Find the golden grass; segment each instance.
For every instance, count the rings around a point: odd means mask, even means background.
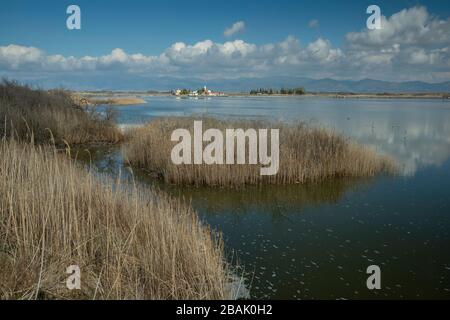
[[[119,181],[101,181],[99,176],[80,168],[65,156],[59,155],[50,147],[41,147],[3,139],[0,144],[0,299],[51,299],[55,298],[108,299],[216,299],[229,298],[226,281],[228,274],[224,260],[221,241],[199,222],[195,213],[190,207],[159,192],[123,184]],[[79,265],[81,269],[81,290],[69,291],[66,287],[66,268],[70,265]]]
[[[98,98],[89,98],[88,100],[91,104],[95,104],[118,105],[129,105],[144,104],[146,101],[144,99],[135,97],[112,97],[108,98],[104,98],[106,99]]]
[[[126,161],[132,165],[146,170],[171,184],[184,184],[214,186],[238,186],[249,184],[269,183],[274,184],[289,184],[321,181],[325,179],[339,177],[370,177],[382,172],[391,173],[396,171],[394,163],[390,158],[378,155],[371,149],[351,142],[344,137],[328,130],[317,128],[312,128],[302,123],[288,125],[268,123],[259,121],[226,121],[208,118],[199,119],[189,118],[160,118],[149,122],[146,126],[130,130],[126,135],[128,142],[124,149]],[[171,160],[171,151],[176,142],[171,142],[170,138],[173,131],[178,128],[189,129],[193,137],[193,120],[203,120],[203,132],[209,128],[216,128],[224,132],[226,128],[255,128],[280,128],[280,167],[278,173],[272,176],[260,176],[260,165],[174,165]]]
[[[20,85],[15,82],[4,80],[0,83],[0,136],[13,137],[18,140],[32,141],[40,143],[45,143],[49,142],[59,144],[114,143],[118,142],[123,138],[121,132],[113,122],[96,112],[95,108],[77,104],[72,98],[69,92],[62,90],[52,90],[48,91],[33,89],[29,87]]]

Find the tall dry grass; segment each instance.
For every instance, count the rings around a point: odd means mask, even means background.
[[[190,207],[159,192],[122,185],[120,181],[99,181],[99,177],[79,167],[67,157],[55,153],[54,149],[2,139],[0,146],[0,298],[9,299],[95,298],[100,299],[215,299],[230,298],[227,288],[227,272],[222,253],[222,244],[218,237],[212,237],[209,229],[201,224]],[[65,287],[66,269],[70,265],[79,265],[81,269],[81,290],[70,291]]]
[[[126,135],[128,142],[124,149],[125,159],[132,165],[146,170],[167,182],[173,184],[186,184],[212,186],[238,186],[249,184],[269,183],[274,184],[289,184],[321,181],[325,179],[339,177],[370,177],[382,172],[391,173],[395,171],[395,166],[392,160],[387,157],[376,154],[373,150],[350,141],[341,135],[324,129],[310,127],[301,122],[290,125],[269,123],[261,121],[229,121],[206,118],[200,119],[176,118],[161,118],[153,120],[143,127],[130,130]],[[171,142],[171,134],[175,129],[182,128],[189,129],[193,138],[193,126],[194,120],[203,120],[203,132],[209,128],[216,128],[222,131],[225,139],[225,128],[243,129],[276,128],[280,129],[280,167],[278,173],[272,176],[260,176],[260,165],[237,164],[211,165],[174,165],[171,160],[171,151],[176,142]],[[248,140],[247,142],[247,160],[248,158]],[[204,142],[203,147],[208,144]]]
[[[97,112],[94,107],[76,103],[69,92],[62,90],[52,90],[48,91],[35,89],[12,81],[2,80],[0,84],[0,137],[13,137],[17,140],[32,141],[39,143],[74,144],[97,143],[116,143],[122,139],[122,134],[114,123]]]

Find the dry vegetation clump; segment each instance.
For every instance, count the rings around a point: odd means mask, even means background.
[[[369,177],[381,173],[393,173],[396,169],[394,163],[390,158],[376,154],[372,149],[353,143],[341,135],[325,129],[309,127],[303,123],[297,123],[289,125],[277,123],[269,123],[261,121],[230,121],[207,118],[200,119],[175,117],[155,119],[143,127],[132,129],[126,133],[127,143],[124,149],[126,161],[130,164],[148,171],[168,183],[213,186],[238,186],[249,184],[269,183],[274,184],[290,184],[321,181],[328,178],[345,177]],[[226,128],[241,129],[280,128],[280,167],[277,175],[267,176],[260,176],[260,165],[239,164],[187,165],[189,164],[174,165],[171,160],[171,151],[176,142],[171,142],[171,134],[175,129],[182,128],[188,129],[193,137],[193,126],[194,120],[203,120],[203,132],[209,128],[215,128],[220,130],[224,133]],[[246,156],[248,160],[248,142],[247,140]],[[203,148],[209,143],[203,142]]]
[[[123,184],[119,181],[101,181],[98,176],[78,166],[66,156],[60,155],[52,148],[17,142],[12,139],[2,139],[0,143],[0,227],[0,299],[13,299],[93,298],[100,299],[217,299],[230,298],[226,283],[228,274],[224,260],[222,242],[205,226],[200,223],[195,213],[190,207],[159,192]],[[81,290],[69,291],[66,287],[66,268],[70,265],[79,265],[81,269]],[[50,116],[36,119],[36,121],[55,121]],[[40,93],[32,94],[43,95],[51,101],[54,97]],[[68,113],[62,112],[56,117],[64,117]]]
[[[98,98],[89,98],[88,101],[90,104],[95,105],[103,104],[104,105],[133,105],[144,104],[145,100],[141,98],[135,97],[111,97],[109,98],[104,98],[106,99]]]
[[[0,84],[0,137],[13,137],[17,140],[32,141],[39,143],[74,144],[99,143],[116,143],[122,139],[122,134],[114,123],[96,111],[94,107],[85,106],[75,103],[70,93],[64,90],[52,90],[48,91],[35,89],[11,81],[3,80]]]

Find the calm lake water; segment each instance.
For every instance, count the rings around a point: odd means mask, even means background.
[[[301,120],[317,126],[323,126],[342,133],[395,158],[402,168],[400,176],[355,180],[336,180],[307,185],[247,187],[242,190],[161,186],[173,195],[192,199],[192,204],[204,221],[223,234],[227,255],[233,263],[237,262],[242,266],[251,298],[295,299],[432,298],[450,299],[450,101],[436,100],[351,100],[347,99],[244,97],[201,99],[178,99],[171,97],[148,97],[145,105],[117,107],[119,124],[124,127],[142,124],[154,117],[165,116],[207,115],[212,117],[261,118],[284,121]],[[94,155],[94,162],[100,170],[114,173],[123,166],[120,151],[98,149]],[[369,291],[366,286],[366,268],[370,265],[380,265],[382,290]],[[138,173],[137,177],[142,181],[152,183],[150,179]]]

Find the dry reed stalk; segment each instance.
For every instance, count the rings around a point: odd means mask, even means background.
[[[217,299],[230,298],[227,281],[229,274],[224,260],[222,243],[219,237],[200,222],[192,209],[184,203],[155,190],[129,185],[99,177],[78,166],[66,156],[58,154],[52,148],[20,143],[13,140],[2,140],[0,147],[0,299],[52,299],[56,298],[105,299]],[[66,268],[70,265],[79,265],[81,269],[81,290],[69,291],[66,287]]]
[[[72,98],[70,92],[63,90],[52,90],[48,91],[35,89],[10,81],[4,80],[0,83],[0,137],[13,137],[17,140],[32,141],[39,143],[49,143],[64,144],[63,139],[70,144],[103,143],[115,143],[121,141],[123,137],[116,125],[97,112],[95,108],[76,104]]]

